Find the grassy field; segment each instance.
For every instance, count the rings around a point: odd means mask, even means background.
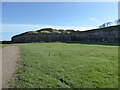
[[[9,45],[11,44],[0,44],[0,47],[4,47]]]
[[[22,66],[17,70],[16,75],[15,82],[14,82],[12,87],[19,88],[117,88],[118,86],[118,46],[100,45],[79,44],[75,43],[38,43],[34,44],[33,43],[29,44],[17,44],[20,46],[21,54],[21,58],[22,60],[18,63]]]
[[[0,48],[1,47],[4,45],[0,44]]]

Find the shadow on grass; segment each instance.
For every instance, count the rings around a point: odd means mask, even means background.
[[[77,41],[75,42],[75,41],[72,41],[72,42],[61,42],[61,43],[69,43],[69,44],[108,45],[108,46],[120,46],[120,43],[116,42],[114,44],[113,42],[93,42],[93,41],[79,41],[78,42]],[[2,45],[28,44],[28,43],[5,43],[5,44],[1,44]],[[37,42],[37,43],[58,43],[58,42]],[[59,43],[60,43],[60,42]]]
[[[96,42],[86,41],[82,41],[80,42],[66,42],[64,43],[77,44],[82,44],[95,45],[103,45],[116,46],[120,46],[120,43],[116,42],[116,43],[111,42],[113,43],[107,42]]]

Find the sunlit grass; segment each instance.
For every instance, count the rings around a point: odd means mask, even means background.
[[[80,44],[64,43],[38,43],[34,44],[33,43],[29,44],[17,44],[20,46],[21,52],[21,59],[20,65],[23,65],[17,71],[16,75],[16,79],[13,85],[13,87],[18,88],[50,88],[48,87],[55,88],[117,88],[118,86],[118,46],[97,45]]]

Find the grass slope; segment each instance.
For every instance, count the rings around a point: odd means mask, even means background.
[[[97,45],[80,44],[60,43],[38,43],[34,44],[19,44],[21,48],[21,53],[22,59],[20,63],[22,66],[17,70],[16,77],[13,87],[18,88],[67,88],[117,88],[118,86],[118,46]]]

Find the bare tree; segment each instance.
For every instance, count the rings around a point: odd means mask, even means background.
[[[105,23],[100,26],[99,27],[99,28],[103,28],[107,27],[113,23],[111,22],[107,22]]]
[[[116,19],[114,23],[117,23],[115,24],[120,25],[120,19],[117,19],[117,21]]]
[[[105,28],[106,24],[105,26],[105,23],[101,25],[100,24],[99,28]]]
[[[112,24],[112,22],[108,22],[104,24],[106,24],[106,28],[107,27]]]
[[[117,25],[120,25],[120,19],[117,20]]]

